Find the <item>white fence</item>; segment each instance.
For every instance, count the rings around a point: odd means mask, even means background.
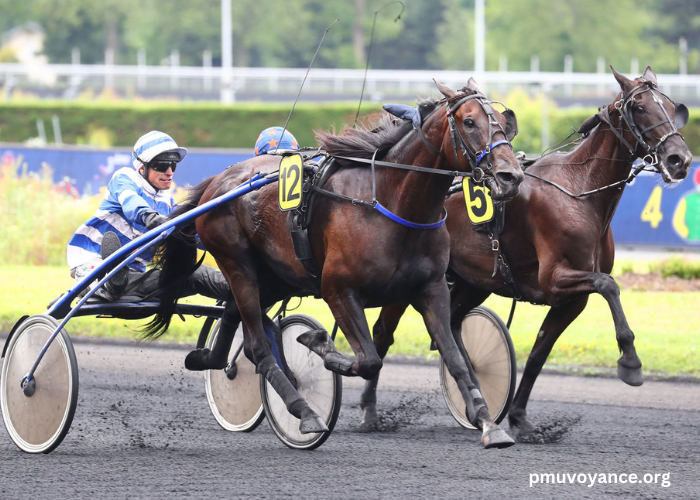
[[[40,95],[71,99],[88,90],[99,92],[107,88],[124,95],[154,96],[200,99],[222,99],[225,103],[235,99],[290,100],[297,94],[307,69],[289,68],[232,68],[210,67],[57,64],[37,65],[1,63],[0,68],[0,86],[9,98],[16,89]],[[538,72],[485,72],[478,75],[471,71],[448,71],[370,70],[367,74],[365,99],[376,101],[387,98],[412,100],[417,96],[427,96],[436,92],[432,78],[455,88],[461,87],[471,76],[475,78],[483,90],[505,92],[517,86],[523,86],[535,92],[544,92],[559,98],[583,99],[607,97],[619,92],[619,87],[610,73]],[[365,75],[364,70],[333,69],[319,69],[313,68],[303,89],[304,96],[319,100],[358,99]],[[700,75],[659,74],[662,89],[677,99],[700,100]]]

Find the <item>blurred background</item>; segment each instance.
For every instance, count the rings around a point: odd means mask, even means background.
[[[115,170],[130,164],[131,146],[140,135],[154,129],[163,130],[192,152],[175,177],[176,185],[195,184],[252,155],[254,142],[262,128],[284,124],[324,31],[337,18],[341,19],[327,34],[288,126],[303,147],[315,145],[314,130],[339,129],[354,122],[362,94],[361,119],[365,120],[388,102],[414,103],[416,99],[439,95],[432,79],[459,89],[471,76],[491,98],[502,101],[517,112],[520,130],[513,147],[535,156],[564,138],[600,106],[610,103],[619,90],[609,65],[630,76],[639,76],[649,64],[657,74],[662,91],[691,108],[691,120],[682,133],[693,152],[700,147],[700,3],[681,0],[404,0],[179,0],[0,0],[0,177],[6,190],[18,179],[35,179],[76,203],[85,202],[85,213],[66,223],[65,234],[48,235],[41,241],[56,241],[56,251],[38,260],[61,262],[64,240],[98,202],[83,199],[99,196]],[[612,225],[619,243],[689,251],[700,250],[700,241],[693,241],[678,210],[688,195],[700,191],[700,177],[695,164],[690,177],[674,189],[662,189],[656,175],[641,176],[628,188]],[[0,193],[0,210],[9,215],[18,210],[17,190]],[[13,249],[24,233],[0,234],[0,248]],[[56,212],[57,200],[47,202],[46,210]],[[33,258],[19,258],[11,251],[13,262],[29,262]]]
[[[284,124],[324,31],[338,17],[322,45],[288,126],[302,146],[315,146],[314,130],[338,130],[353,123],[363,94],[360,119],[365,122],[387,102],[414,103],[416,99],[439,95],[432,79],[459,89],[472,76],[490,98],[501,101],[517,112],[520,131],[512,146],[533,156],[556,144],[620,92],[609,66],[635,78],[651,65],[663,92],[690,107],[690,122],[682,131],[691,151],[700,152],[700,2],[679,0],[406,0],[402,3],[377,0],[0,0],[0,281],[11,284],[0,291],[0,331],[8,331],[20,315],[38,311],[61,291],[73,285],[65,261],[66,243],[77,227],[93,214],[114,171],[131,164],[131,148],[138,137],[154,128],[168,133],[191,152],[175,174],[175,198],[182,196],[185,184],[195,184],[252,155],[256,138],[263,128]],[[615,276],[647,370],[697,374],[697,328],[695,320],[700,302],[700,215],[694,207],[700,206],[700,164],[695,162],[687,179],[670,189],[657,174],[644,173],[626,188],[612,223],[617,246]],[[550,362],[580,366],[614,366],[617,349],[606,302],[593,296],[589,307],[553,351]],[[524,361],[546,309],[523,304],[511,331],[520,362]],[[82,334],[124,336],[137,327],[124,321],[78,318],[73,328]],[[398,338],[405,339],[394,353],[428,355],[429,342],[417,314]],[[179,323],[169,331],[169,339],[196,339],[198,324]],[[495,296],[487,304],[506,318],[511,303]],[[332,319],[325,306],[315,306],[312,315],[332,327]]]

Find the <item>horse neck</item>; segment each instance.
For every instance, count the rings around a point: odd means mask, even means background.
[[[579,147],[567,156],[565,168],[574,193],[581,193],[598,189],[628,179],[634,160],[625,146],[621,146],[621,142],[606,123],[601,123]],[[607,228],[614,214],[626,184],[622,184],[582,198],[587,203],[591,204],[599,215],[603,223],[602,227]],[[633,144],[634,140],[627,130],[624,139]]]
[[[436,221],[440,218],[448,190],[454,177],[387,167],[377,167],[377,197],[379,202],[390,210],[404,218],[417,223],[431,223]],[[443,159],[425,145],[416,132],[411,132],[395,146],[390,151],[384,160],[411,165],[425,167],[433,167],[437,170],[450,168]],[[434,145],[440,150],[440,144]]]

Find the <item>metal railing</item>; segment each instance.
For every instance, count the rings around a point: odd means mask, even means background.
[[[71,99],[86,91],[100,92],[108,88],[121,94],[148,97],[160,96],[216,100],[227,91],[233,91],[234,99],[289,100],[298,90],[306,70],[299,68],[240,68],[167,66],[58,64],[32,65],[13,63],[0,63],[0,87],[8,98],[16,88],[42,96]],[[471,71],[403,70],[370,70],[367,74],[366,99],[377,101],[386,98],[413,100],[416,96],[435,94],[434,79],[454,88],[462,86],[473,76],[484,91],[504,93],[519,86],[560,98],[581,99],[608,97],[617,93],[619,87],[610,73],[539,72],[496,71],[477,74]],[[364,77],[364,70],[344,69],[319,69],[313,68],[304,87],[304,95],[327,100],[357,99],[361,90]],[[678,99],[700,100],[700,75],[663,74],[658,76],[663,90]]]

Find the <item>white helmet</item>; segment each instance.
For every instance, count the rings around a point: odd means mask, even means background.
[[[168,135],[159,131],[152,131],[138,138],[135,144],[132,154],[132,163],[134,168],[138,170],[141,166],[145,165],[162,153],[168,152],[178,156],[168,159],[176,161],[182,161],[187,154],[187,149],[178,146],[176,142]]]

